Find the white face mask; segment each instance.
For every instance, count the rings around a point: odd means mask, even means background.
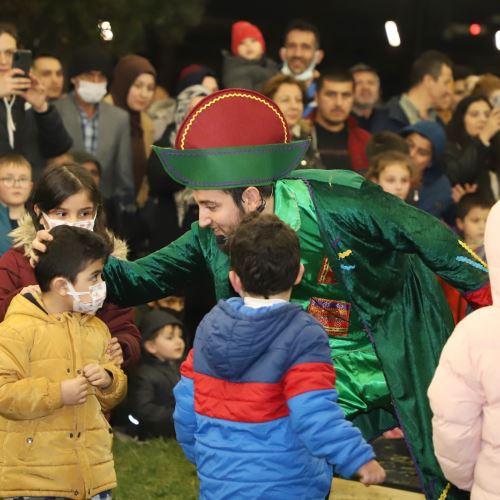
[[[95,285],[90,286],[88,291],[84,292],[77,292],[69,281],[67,281],[68,291],[68,295],[73,296],[73,311],[91,315],[95,315],[97,311],[102,307],[105,299],[107,290],[105,281],[103,281]],[[82,302],[79,297],[83,295],[90,295],[92,301],[88,302]]]
[[[78,86],[76,90],[81,99],[87,103],[92,104],[98,103],[105,96],[107,92],[107,82],[98,83],[81,80],[78,82]]]
[[[64,220],[50,218],[50,217],[42,211],[42,214],[48,225],[49,230],[53,228],[58,226],[65,225],[81,228],[93,231],[96,218],[97,212],[93,219],[78,221],[69,222]]]
[[[299,74],[293,74],[286,61],[283,66],[281,71],[283,75],[291,76],[299,81],[306,81],[312,79],[314,76],[314,71],[317,64],[318,54],[317,50],[310,65],[306,70]]]

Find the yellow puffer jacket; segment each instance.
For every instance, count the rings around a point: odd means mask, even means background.
[[[105,351],[110,334],[105,324],[96,317],[75,313],[47,314],[42,307],[40,298],[17,295],[13,300],[0,327],[0,497],[33,496],[52,496],[76,499],[85,499],[116,486],[116,479],[112,454],[112,433],[103,413],[119,403],[125,395],[127,382],[124,373],[106,358]],[[84,404],[64,407],[61,395],[61,381],[81,376],[83,367],[91,363],[99,363],[114,376],[112,386],[104,391],[89,385],[89,394]]]

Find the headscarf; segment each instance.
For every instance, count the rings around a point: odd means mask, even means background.
[[[208,96],[211,92],[202,85],[196,84],[198,85],[192,85],[184,89],[176,98],[176,105],[174,117],[174,121],[175,125],[172,130],[169,140],[172,147],[174,147],[177,133],[184,119],[190,110],[190,105],[193,98],[201,96]]]
[[[140,189],[142,181],[146,171],[147,160],[142,127],[140,113],[129,108],[127,102],[127,98],[130,88],[133,84],[138,76],[145,73],[153,75],[156,80],[156,72],[154,68],[148,60],[140,56],[134,55],[128,55],[121,58],[114,69],[114,73],[113,80],[110,91],[114,104],[128,112],[130,116],[131,136],[131,140],[133,160],[133,167],[134,181],[137,192]]]

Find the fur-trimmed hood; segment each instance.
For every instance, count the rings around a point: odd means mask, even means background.
[[[19,227],[10,232],[9,235],[12,239],[14,248],[24,246],[24,256],[30,256],[32,248],[32,243],[35,238],[37,233],[30,215],[26,213],[19,221]],[[113,248],[112,255],[117,258],[123,260],[127,259],[128,249],[126,242],[114,236],[112,232],[107,231],[109,237],[112,242]]]

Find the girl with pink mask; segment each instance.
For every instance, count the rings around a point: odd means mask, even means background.
[[[106,228],[101,195],[91,175],[78,164],[71,163],[46,169],[34,188],[27,206],[28,214],[19,221],[19,227],[10,233],[14,246],[0,258],[0,321],[3,321],[7,309],[13,297],[20,292],[37,284],[33,269],[30,264],[31,244],[38,230],[43,229],[49,230],[60,225],[68,225],[94,231],[112,242],[114,256],[125,259],[128,251],[126,244],[112,235]],[[118,364],[123,364],[123,368],[127,369],[136,364],[140,356],[140,335],[133,319],[133,310],[129,308],[120,308],[107,302],[97,312],[97,316],[109,327],[112,337],[108,350],[109,356]],[[90,306],[93,299],[92,294],[75,297],[75,307],[85,307],[86,302]]]

